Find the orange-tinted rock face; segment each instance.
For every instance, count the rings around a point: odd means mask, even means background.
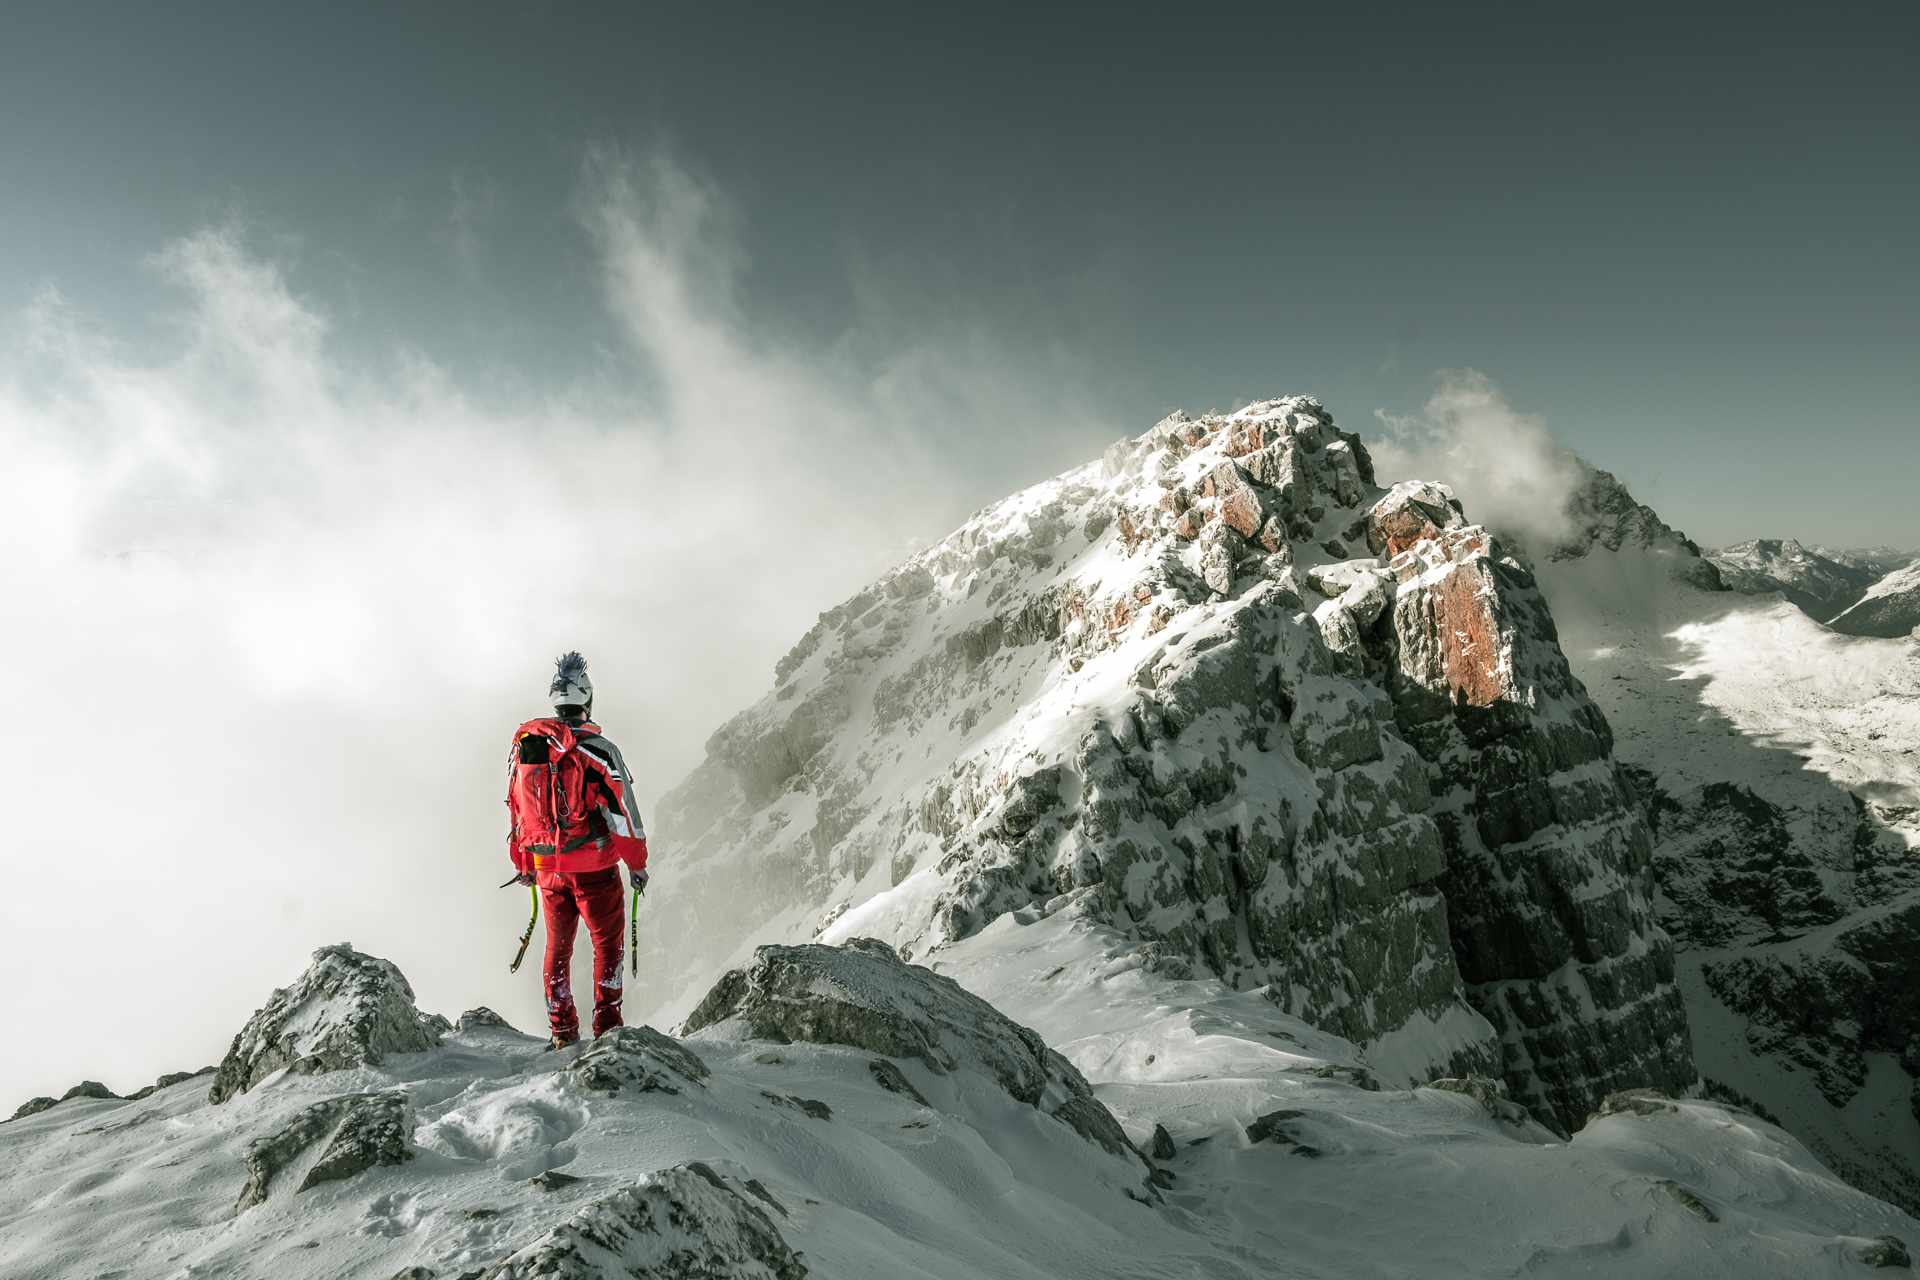
[[[1267,516],[1264,505],[1251,486],[1242,481],[1240,485],[1221,496],[1220,519],[1243,537],[1251,540],[1257,536]]]
[[[1231,428],[1224,446],[1224,451],[1231,457],[1241,457],[1261,450],[1276,437],[1268,424],[1255,422],[1238,424]]]
[[[1442,667],[1447,684],[1457,699],[1473,706],[1489,706],[1510,694],[1510,671],[1503,659],[1498,623],[1491,609],[1488,584],[1483,566],[1460,565],[1432,589],[1433,624],[1438,631],[1442,649]]]
[[[1491,563],[1489,539],[1482,528],[1442,530],[1421,538],[1393,560],[1392,568],[1403,584],[1396,608],[1396,630],[1400,634],[1403,668],[1427,688],[1446,688],[1454,702],[1485,708],[1514,694],[1510,637],[1504,635]]]

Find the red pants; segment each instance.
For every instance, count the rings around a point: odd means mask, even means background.
[[[544,974],[546,998],[552,1035],[568,1041],[579,1037],[579,1016],[570,985],[569,972],[578,924],[583,916],[592,942],[595,990],[593,1028],[595,1036],[623,1023],[621,1012],[625,917],[622,880],[616,867],[579,873],[541,871],[538,882],[548,924]]]

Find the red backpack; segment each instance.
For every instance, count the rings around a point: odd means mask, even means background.
[[[516,732],[512,751],[507,799],[512,822],[511,847],[532,856],[541,865],[549,865],[546,860],[606,839],[608,834],[598,792],[606,788],[600,772],[577,747],[575,732],[562,720],[538,719],[526,722]]]

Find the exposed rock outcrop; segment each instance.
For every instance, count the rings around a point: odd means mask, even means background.
[[[60,1103],[75,1099],[118,1100],[119,1096],[98,1081],[80,1081],[59,1097],[41,1096],[30,1099],[18,1107],[9,1120],[18,1120],[39,1114],[56,1106]]]
[[[486,1006],[480,1006],[462,1013],[455,1024],[455,1029],[461,1032],[466,1032],[485,1029],[494,1029],[515,1030],[505,1018]]]
[[[1117,1155],[1138,1159],[1115,1118],[1097,1100],[1082,1074],[1038,1036],[947,978],[901,960],[886,943],[856,938],[841,948],[816,944],[760,947],[747,967],[726,972],[688,1019],[682,1031],[688,1034],[735,1022],[750,1036],[775,1041],[850,1045],[892,1058],[918,1061],[938,1075],[969,1066],[991,1079],[1016,1100],[1052,1116]]]
[[[481,1274],[485,1280],[593,1280],[613,1275],[643,1280],[802,1280],[810,1273],[800,1256],[787,1245],[772,1215],[786,1216],[787,1210],[756,1184],[739,1184],[703,1163],[693,1162],[650,1174],[644,1181],[592,1201],[542,1237]]]
[[[412,1159],[411,1113],[404,1093],[396,1090],[327,1098],[300,1110],[279,1128],[249,1145],[245,1159],[247,1181],[235,1208],[244,1210],[267,1199],[274,1177],[324,1140],[326,1146],[309,1166],[296,1191],[304,1191],[322,1183],[347,1179],[378,1165],[396,1165]]]
[[[1694,1079],[1685,1014],[1673,977],[1673,948],[1655,920],[1651,836],[1630,783],[1612,759],[1612,733],[1562,655],[1550,614],[1529,570],[1499,553],[1493,536],[1444,509],[1416,506],[1399,487],[1375,506],[1368,519],[1375,544],[1393,545],[1392,528],[1420,530],[1389,562],[1401,584],[1393,615],[1397,667],[1392,684],[1397,723],[1433,767],[1432,787],[1447,856],[1440,886],[1447,900],[1455,956],[1472,1003],[1502,1032],[1504,1076],[1520,1101],[1571,1130],[1600,1094],[1636,1083],[1684,1089]]]
[[[277,990],[234,1039],[215,1076],[210,1096],[216,1104],[251,1088],[281,1068],[311,1074],[379,1063],[386,1054],[421,1051],[436,1046],[450,1028],[444,1019],[418,1011],[411,988],[397,967],[388,961],[357,952],[345,943],[317,949],[309,968],[292,987]]]
[[[660,1092],[674,1095],[684,1087],[700,1085],[708,1076],[708,1070],[698,1057],[677,1041],[647,1026],[614,1028],[590,1042],[566,1069],[586,1089],[607,1094]]]

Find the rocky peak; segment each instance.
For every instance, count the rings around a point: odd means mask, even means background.
[[[713,735],[707,762],[663,802],[660,825],[693,872],[686,930],[662,929],[656,961],[694,973],[788,920],[874,933],[914,956],[970,936],[1000,915],[1075,910],[1128,939],[1162,972],[1206,971],[1369,1048],[1386,1079],[1502,1073],[1522,1103],[1576,1125],[1599,1095],[1633,1083],[1688,1084],[1692,1068],[1666,940],[1651,920],[1647,830],[1612,761],[1606,725],[1566,666],[1545,604],[1526,569],[1439,484],[1411,481],[1381,490],[1365,448],[1312,397],[1291,396],[1199,418],[1176,413],[1088,465],[994,505],[823,617],[777,668],[775,690]],[[739,921],[739,936],[702,934],[721,918]],[[1608,1010],[1609,1037],[1595,1038],[1593,1008]]]
[[[1550,561],[1578,560],[1596,549],[1614,552],[1636,550],[1672,558],[1672,576],[1704,591],[1725,589],[1715,565],[1703,555],[1701,548],[1684,534],[1667,525],[1653,509],[1637,501],[1617,476],[1579,461],[1584,480],[1569,500],[1566,512],[1575,532],[1545,554]]]
[[[386,1054],[418,1051],[434,1047],[450,1028],[444,1018],[423,1014],[415,1007],[413,991],[400,970],[389,961],[364,954],[344,942],[315,950],[310,966],[292,986],[276,990],[236,1036],[216,1072],[210,1095],[215,1104],[248,1090],[281,1068],[310,1074],[378,1064]]]

